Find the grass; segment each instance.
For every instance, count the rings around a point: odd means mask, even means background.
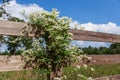
[[[0,75],[0,80],[38,80],[38,74],[36,72],[32,71],[16,71],[12,72],[1,72]]]
[[[106,65],[105,63],[104,65],[100,65],[92,66],[95,70],[96,71],[92,73],[91,76],[94,77],[99,77],[103,76],[112,75],[120,74],[120,64],[108,64]]]
[[[112,75],[120,74],[120,64],[105,64],[103,65],[98,65],[90,66],[88,67],[92,67],[96,70],[93,72],[89,71],[85,72],[81,71],[74,72],[72,67],[70,68],[66,68],[64,69],[64,73],[67,77],[67,80],[80,80],[76,78],[76,74],[80,72],[81,72],[87,76],[90,76],[94,78],[99,77],[105,76]],[[21,71],[7,72],[1,72],[0,75],[0,80],[45,80],[46,78],[46,74],[44,74],[38,75],[36,71],[32,70],[34,71],[28,70],[30,71]]]

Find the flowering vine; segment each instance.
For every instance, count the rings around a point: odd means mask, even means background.
[[[26,62],[25,68],[31,67],[39,70],[43,70],[48,72],[47,79],[50,80],[61,80],[64,78],[63,75],[62,71],[63,67],[67,67],[75,64],[84,57],[82,56],[80,56],[82,52],[82,50],[78,49],[79,48],[75,46],[71,46],[70,43],[72,40],[72,33],[69,32],[69,25],[71,21],[71,19],[67,17],[59,17],[59,12],[55,9],[53,9],[52,12],[45,11],[33,13],[29,16],[29,21],[28,25],[32,28],[32,34],[34,31],[35,35],[35,39],[34,37],[33,42],[31,45],[32,47],[33,48],[24,50],[22,54]],[[76,68],[80,68],[78,65]],[[85,67],[86,69],[86,66],[82,66]],[[80,75],[79,76],[80,78]]]

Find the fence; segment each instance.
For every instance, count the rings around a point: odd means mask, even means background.
[[[73,33],[72,39],[73,38],[75,40],[91,41],[104,42],[113,42],[111,43],[118,42],[119,44],[120,40],[120,35],[112,34],[97,32],[88,31],[80,30],[68,30],[72,33]],[[19,36],[23,35],[23,28],[28,27],[26,23],[18,22],[6,21],[0,20],[0,35],[8,35]],[[4,69],[3,69],[0,67],[0,71],[7,71],[16,70],[20,70],[20,68],[18,68],[18,65],[23,62],[20,60],[21,59],[14,56],[15,57],[10,59],[12,60],[8,59],[10,60],[9,63],[4,63],[7,62],[6,56],[3,56],[1,60],[0,58],[0,66],[5,66],[4,67]],[[29,35],[29,36],[34,37],[35,37],[35,33],[33,32],[32,31]],[[14,65],[11,64],[15,63],[14,64]]]

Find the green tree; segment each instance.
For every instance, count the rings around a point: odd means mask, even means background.
[[[120,54],[120,43],[114,43],[110,45],[110,49],[111,49],[113,54]]]
[[[10,21],[20,22],[24,22],[24,20],[22,20],[16,17],[11,17],[7,19]]]
[[[31,22],[27,23],[32,27],[32,30],[35,34],[36,32],[35,37],[33,42],[32,45],[31,43],[32,47],[31,49],[27,49],[24,51],[23,52],[23,56],[26,61],[26,63],[25,67],[29,67],[36,68],[39,70],[43,70],[48,72],[47,76],[48,76],[47,80],[54,80],[55,78],[59,78],[59,80],[61,80],[62,74],[62,69],[63,67],[67,67],[76,62],[78,62],[81,57],[78,55],[80,55],[82,51],[76,47],[69,46],[72,39],[71,37],[71,33],[69,33],[69,27],[70,19],[66,17],[61,17],[61,19],[58,15],[60,14],[54,9],[53,8],[52,12],[48,12],[46,11],[34,13],[30,15],[29,20]],[[82,80],[87,80],[87,78],[86,77],[82,77]],[[40,36],[41,36],[41,38],[37,38]]]
[[[3,3],[9,2],[11,0],[2,0]]]
[[[113,49],[120,48],[120,43],[113,43],[110,45],[110,49]]]
[[[93,51],[94,51],[93,54],[99,54],[99,49],[95,47]]]

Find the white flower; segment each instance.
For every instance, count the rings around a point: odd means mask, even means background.
[[[76,68],[79,69],[81,68],[80,65],[77,65]]]
[[[93,80],[92,77],[90,77],[86,80]]]
[[[61,78],[57,77],[56,77],[52,80],[61,80]]]
[[[62,77],[65,79],[67,79],[67,76],[65,75]]]
[[[81,74],[78,74],[78,77],[85,77]]]
[[[85,68],[87,68],[87,65],[85,64],[82,66]]]
[[[87,57],[89,61],[90,59],[91,61],[92,57]]]
[[[57,40],[64,39],[64,37],[58,36],[56,38]]]
[[[79,60],[81,60],[83,59],[79,56],[77,56],[78,61]]]
[[[69,33],[70,36],[73,36],[73,33]]]
[[[95,71],[94,68],[91,68],[91,71]]]

